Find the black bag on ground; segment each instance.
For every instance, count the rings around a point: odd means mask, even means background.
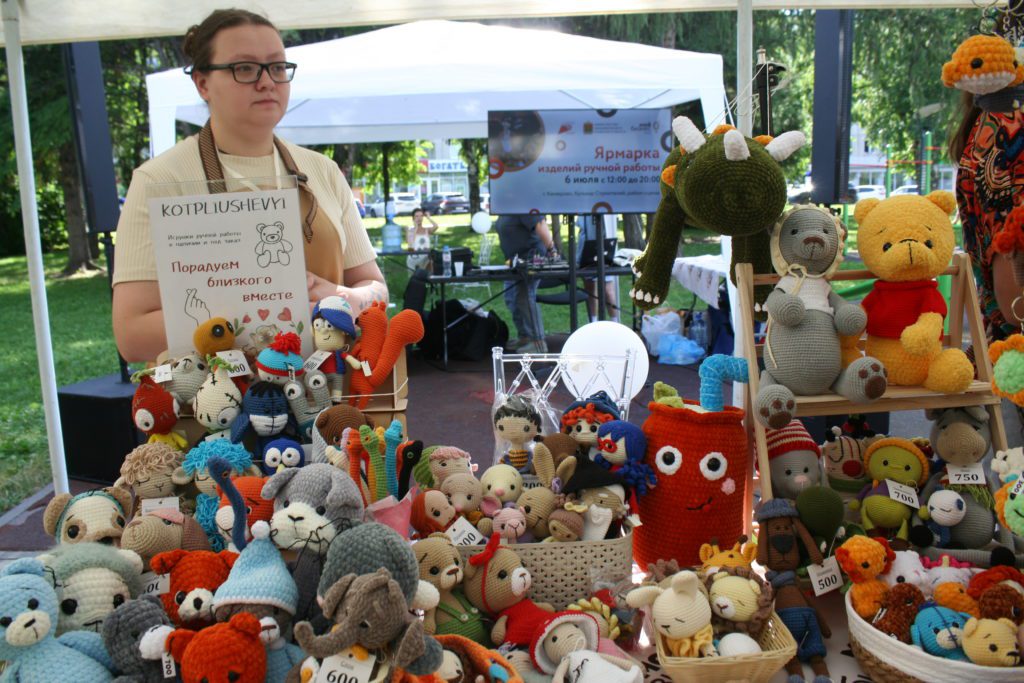
[[[458,300],[447,300],[446,305],[446,321],[450,325],[459,318],[463,318],[448,330],[448,356],[450,360],[460,360],[479,361],[490,358],[492,346],[505,346],[509,338],[508,326],[493,312],[488,312],[486,318],[474,313],[468,313],[464,305]],[[441,304],[437,303],[427,317],[424,337],[418,346],[427,359],[441,359],[443,355],[443,326]]]

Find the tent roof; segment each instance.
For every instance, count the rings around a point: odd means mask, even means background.
[[[520,109],[598,109],[655,108],[700,99],[708,121],[721,118],[724,107],[723,65],[721,56],[604,40],[549,31],[444,21],[421,21],[287,50],[288,59],[299,65],[291,92],[289,110],[277,130],[283,137],[299,144],[366,142],[463,137],[487,137],[487,110]],[[174,144],[174,119],[202,125],[208,114],[190,79],[179,68],[147,76],[154,155]]]

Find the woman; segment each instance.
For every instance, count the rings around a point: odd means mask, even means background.
[[[191,65],[188,70],[201,97],[207,102],[211,117],[201,132],[139,167],[134,174],[118,224],[113,300],[113,326],[118,348],[127,361],[150,361],[167,348],[147,206],[147,184],[161,183],[229,179],[290,174],[299,176],[300,213],[303,220],[308,296],[311,304],[334,294],[348,299],[357,314],[374,302],[387,300],[387,290],[349,187],[336,164],[321,154],[278,140],[272,132],[287,110],[294,65],[285,62],[285,49],[277,29],[265,18],[244,10],[216,10],[200,24],[188,30],[182,48]]]

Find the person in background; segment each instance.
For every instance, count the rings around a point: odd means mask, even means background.
[[[506,281],[505,299],[520,337],[508,346],[518,353],[546,353],[547,349],[541,312],[536,299],[540,278],[531,277],[523,271],[519,279]],[[554,248],[552,235],[545,216],[538,214],[500,215],[495,224],[500,246],[507,260],[511,262],[517,257],[521,260],[528,260],[535,254],[546,254]]]
[[[299,195],[309,304],[334,294],[348,300],[357,315],[376,302],[387,302],[387,288],[349,186],[336,163],[321,154],[277,139],[273,130],[287,112],[291,81],[297,65],[286,61],[285,49],[279,31],[263,16],[241,9],[216,10],[186,33],[182,48],[190,66],[186,70],[209,109],[209,119],[203,129],[135,170],[117,226],[117,257],[114,268],[112,321],[116,344],[128,362],[151,361],[168,349],[147,202],[147,188],[150,184],[192,182],[198,179],[223,182],[229,190],[241,189],[240,178],[273,177],[287,174],[300,176]]]
[[[585,243],[592,242],[596,244],[598,237],[597,224],[603,225],[602,237],[607,240],[617,236],[618,219],[616,214],[603,214],[597,215],[583,214],[577,218],[578,234],[576,248],[576,256],[578,267],[588,267],[597,263],[583,263],[582,258]],[[618,304],[618,276],[605,276],[605,292],[606,312],[609,319],[615,322],[620,322],[620,310]],[[587,306],[590,322],[598,321],[598,290],[596,278],[585,278],[584,283],[587,294]],[[596,217],[600,223],[594,222]]]

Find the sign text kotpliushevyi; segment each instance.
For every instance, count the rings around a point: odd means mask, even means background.
[[[185,203],[161,203],[162,216],[170,217],[210,215],[275,210],[282,210],[286,208],[286,203],[284,197],[250,197],[252,198],[226,199],[212,199],[205,201],[193,201]]]

